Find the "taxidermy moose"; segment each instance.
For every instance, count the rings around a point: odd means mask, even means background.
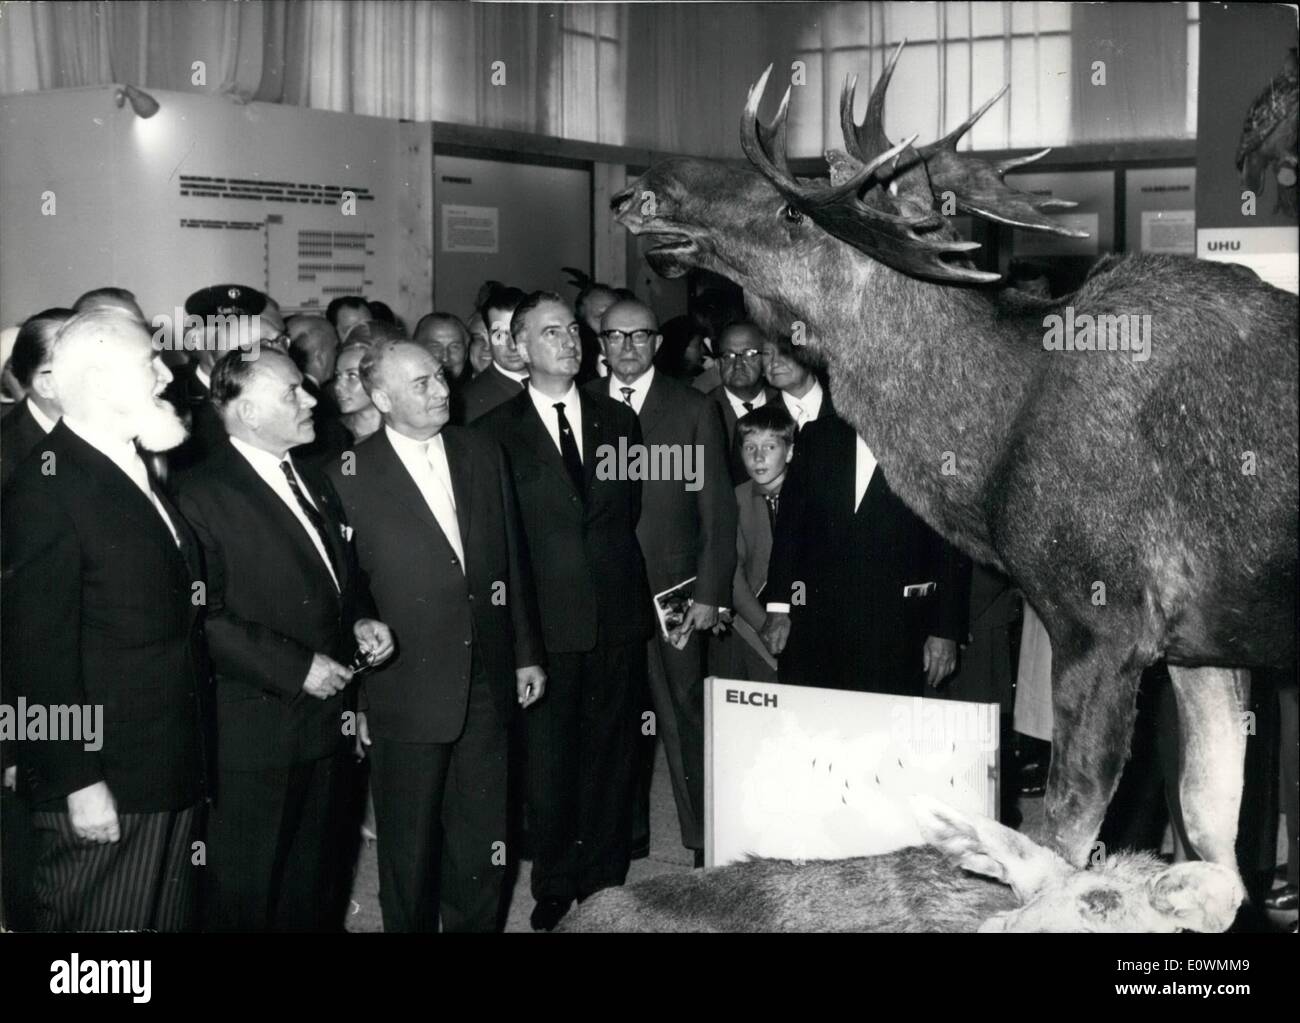
[[[929,146],[893,145],[882,130],[883,99],[901,44],[873,90],[863,124],[853,119],[854,81],[846,82],[840,111],[846,152],[829,152],[830,181],[793,177],[784,154],[789,90],[770,126],[757,119],[770,68],[749,93],[740,139],[754,170],[684,157],[661,162],[611,201],[618,220],[634,233],[663,239],[646,256],[656,272],[673,278],[696,266],[716,271],[742,286],[760,323],[789,335],[799,329],[828,362],[837,408],[863,436],[898,495],[946,539],[1015,580],[1047,625],[1053,651],[1054,746],[1045,805],[1047,842],[1076,867],[1084,865],[1129,751],[1138,679],[1146,665],[1166,657],[1177,694],[1183,757],[1180,791],[1187,834],[1200,857],[1237,871],[1234,846],[1241,796],[1250,667],[1294,665],[1297,618],[1297,299],[1238,266],[1154,254],[1107,258],[1068,298],[1042,301],[1009,288],[987,289],[998,277],[975,269],[944,213],[961,212],[1030,230],[1072,235],[1043,211],[1073,204],[1031,195],[1005,185],[1003,174],[1048,152],[994,165],[956,151],[956,143],[1006,88],[950,134]],[[1085,315],[1100,323],[1113,317],[1150,316],[1149,358],[1047,343],[1052,324]],[[1245,893],[1239,878],[1235,898],[1208,927],[1226,929]]]

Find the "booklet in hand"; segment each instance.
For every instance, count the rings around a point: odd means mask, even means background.
[[[694,585],[697,577],[692,576],[659,593],[654,596],[654,603],[662,634],[666,640],[671,641],[671,634],[681,627],[688,609],[693,602]]]

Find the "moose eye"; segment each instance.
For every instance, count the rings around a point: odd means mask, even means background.
[[[803,223],[804,217],[803,213],[793,206],[786,204],[782,210],[782,215],[787,222],[793,224]]]

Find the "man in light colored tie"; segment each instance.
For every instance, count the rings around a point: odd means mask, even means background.
[[[808,360],[804,349],[795,345],[789,337],[782,336],[776,339],[764,339],[762,346],[762,363],[764,373],[769,383],[781,392],[782,401],[799,429],[822,416],[824,402],[830,412],[824,390]]]
[[[354,464],[329,470],[356,536],[358,557],[379,610],[399,636],[400,650],[393,663],[361,682],[358,750],[370,756],[379,853],[380,897],[385,932],[420,932],[443,931],[491,931],[497,927],[507,856],[507,727],[515,705],[528,709],[542,696],[546,684],[539,619],[529,571],[519,539],[521,527],[512,484],[500,447],[475,431],[449,425],[449,389],[441,361],[415,342],[384,342],[365,354],[359,366],[361,381],[384,420],[383,428],[354,448]]]

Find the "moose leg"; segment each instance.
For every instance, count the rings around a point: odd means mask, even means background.
[[[1169,667],[1177,698],[1181,749],[1180,760],[1179,798],[1187,837],[1199,857],[1238,872],[1235,848],[1242,794],[1247,731],[1242,716],[1249,700],[1250,676],[1248,671],[1218,668]],[[1233,922],[1230,915],[1219,929],[1225,929]],[[1244,885],[1239,895],[1244,899]]]
[[[1127,651],[1089,639],[1072,649],[1063,649],[1053,665],[1053,749],[1045,797],[1045,842],[1078,868],[1085,866],[1129,751],[1136,713],[1136,692],[1143,666]]]

